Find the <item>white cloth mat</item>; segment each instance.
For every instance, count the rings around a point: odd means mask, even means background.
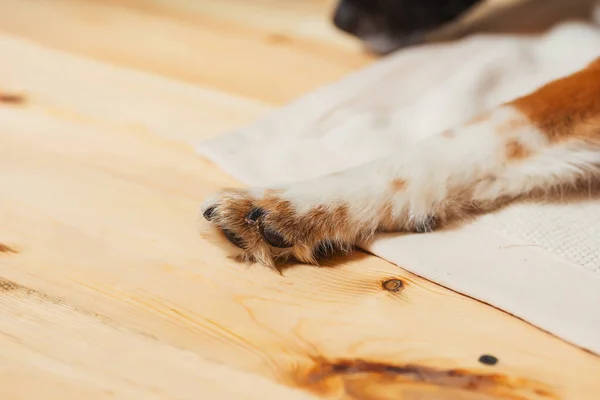
[[[307,95],[251,125],[200,144],[196,150],[246,184],[264,186],[316,177],[366,162],[386,153],[392,142],[413,140],[457,125],[483,110],[528,92],[547,81],[575,71],[600,55],[600,28],[583,23],[565,23],[539,37],[497,36],[475,36],[454,43],[422,46],[401,51],[339,81]],[[518,204],[455,229],[419,235],[401,234],[379,235],[368,250],[379,256],[428,279],[502,309],[570,342],[600,354],[600,199],[591,199],[574,204]]]

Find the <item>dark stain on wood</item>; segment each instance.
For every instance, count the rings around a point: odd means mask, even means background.
[[[28,299],[37,302],[42,302],[51,304],[54,306],[69,310],[83,316],[90,317],[106,325],[116,329],[122,329],[121,325],[115,324],[110,318],[95,312],[82,308],[63,299],[23,285],[19,283],[0,277],[0,295],[8,295],[22,299]],[[149,339],[158,340],[155,336],[146,332],[137,330],[130,330],[134,333],[145,337]]]
[[[52,295],[47,294],[39,290],[31,288],[10,280],[0,277],[0,294],[8,292],[13,292],[17,295],[27,297],[66,308],[84,315],[92,316],[98,319],[104,320],[106,318],[99,314],[83,309],[71,304],[60,298]]]
[[[331,375],[348,375],[369,373],[394,376],[401,376],[413,380],[425,383],[433,383],[439,385],[457,387],[478,389],[493,385],[497,382],[498,377],[494,375],[473,374],[460,370],[439,370],[428,367],[413,365],[393,365],[369,362],[358,360],[356,361],[347,360],[334,363],[322,364],[309,375],[309,380],[315,382],[320,381]]]
[[[19,288],[19,285],[13,282],[5,280],[0,278],[0,293],[5,292],[16,290]]]
[[[483,364],[488,365],[494,365],[498,363],[498,359],[494,356],[485,354],[479,357],[478,361]]]
[[[24,104],[26,100],[24,96],[18,94],[4,93],[0,92],[0,103],[4,104],[13,105],[19,105]]]
[[[399,279],[389,279],[382,282],[382,288],[388,291],[393,292],[399,292],[404,286],[403,282]]]
[[[51,297],[47,295],[34,289],[29,288],[22,285],[16,282],[5,279],[0,277],[0,292],[14,291],[18,291],[24,294],[28,295],[32,295],[42,299],[46,300]],[[53,303],[58,303],[58,301],[53,301]]]
[[[18,253],[16,250],[9,246],[2,243],[0,243],[0,253]]]
[[[397,365],[359,360],[347,360],[329,361],[322,359],[316,359],[311,369],[296,377],[296,384],[312,392],[326,397],[330,396],[352,400],[425,399],[452,399],[495,400],[503,399],[518,400],[552,400],[559,399],[548,385],[524,378],[515,378],[501,374],[488,374],[462,369],[442,369],[414,364]]]

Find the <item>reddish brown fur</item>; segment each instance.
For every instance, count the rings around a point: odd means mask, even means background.
[[[341,229],[346,230],[350,230],[348,214],[348,209],[346,205],[332,206],[326,208],[325,206],[318,206],[309,211],[304,215],[298,216],[289,201],[280,198],[275,196],[268,196],[263,199],[256,201],[254,206],[264,209],[266,212],[264,219],[289,241],[296,242],[314,243],[330,235],[333,235]]]
[[[403,190],[406,186],[406,181],[402,179],[396,179],[392,181],[392,186],[394,191],[398,191]]]
[[[579,138],[585,140],[600,141],[600,57],[585,68],[571,75],[551,82],[543,86],[533,93],[514,100],[510,104],[516,107],[533,123],[553,141],[558,141],[570,138]]]
[[[278,196],[279,192],[270,190],[265,193],[265,198],[255,199],[246,194],[240,196],[241,192],[231,191],[232,197],[224,195],[218,207],[219,210],[227,210],[226,213],[219,212],[211,222],[228,230],[242,240],[242,248],[255,250],[263,248],[268,253],[259,227],[267,225],[288,242],[294,244],[294,255],[302,261],[309,262],[315,262],[313,252],[315,248],[322,241],[342,235],[346,233],[349,237],[341,239],[352,243],[356,239],[352,236],[356,230],[350,221],[348,208],[345,204],[315,207],[302,215],[298,215],[290,202]],[[255,222],[246,219],[247,214],[254,208],[260,208],[266,212]]]
[[[531,151],[522,144],[517,140],[513,139],[508,141],[506,145],[506,155],[509,160],[522,159],[526,158],[531,155]]]

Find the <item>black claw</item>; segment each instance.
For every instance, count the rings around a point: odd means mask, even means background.
[[[263,238],[272,246],[278,248],[287,248],[292,247],[292,244],[290,243],[282,236],[277,232],[271,228],[267,227],[262,227],[261,231]]]
[[[265,214],[265,211],[261,208],[253,208],[246,216],[245,218],[248,223],[254,223],[261,217]]]
[[[214,216],[216,210],[216,206],[213,205],[205,210],[203,213],[204,218],[208,221],[212,221],[211,220]]]
[[[426,233],[431,232],[438,228],[440,222],[438,218],[434,216],[428,216],[426,219],[421,222],[416,224],[414,231],[417,233]]]
[[[222,232],[229,242],[239,248],[243,249],[244,247],[244,243],[241,237],[240,237],[230,230],[226,229],[222,229]]]

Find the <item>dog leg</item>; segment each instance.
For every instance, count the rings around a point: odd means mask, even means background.
[[[572,187],[599,178],[600,166],[600,59],[575,74],[552,82],[533,93],[503,105],[459,127],[425,139],[384,159],[334,175],[285,187],[265,189],[226,190],[204,204],[202,215],[234,245],[240,249],[243,258],[274,267],[276,258],[292,256],[303,262],[314,263],[334,251],[350,251],[354,245],[368,241],[378,231],[409,231],[426,232],[447,221],[457,218],[476,209],[486,209],[530,193],[545,192],[567,185]]]

